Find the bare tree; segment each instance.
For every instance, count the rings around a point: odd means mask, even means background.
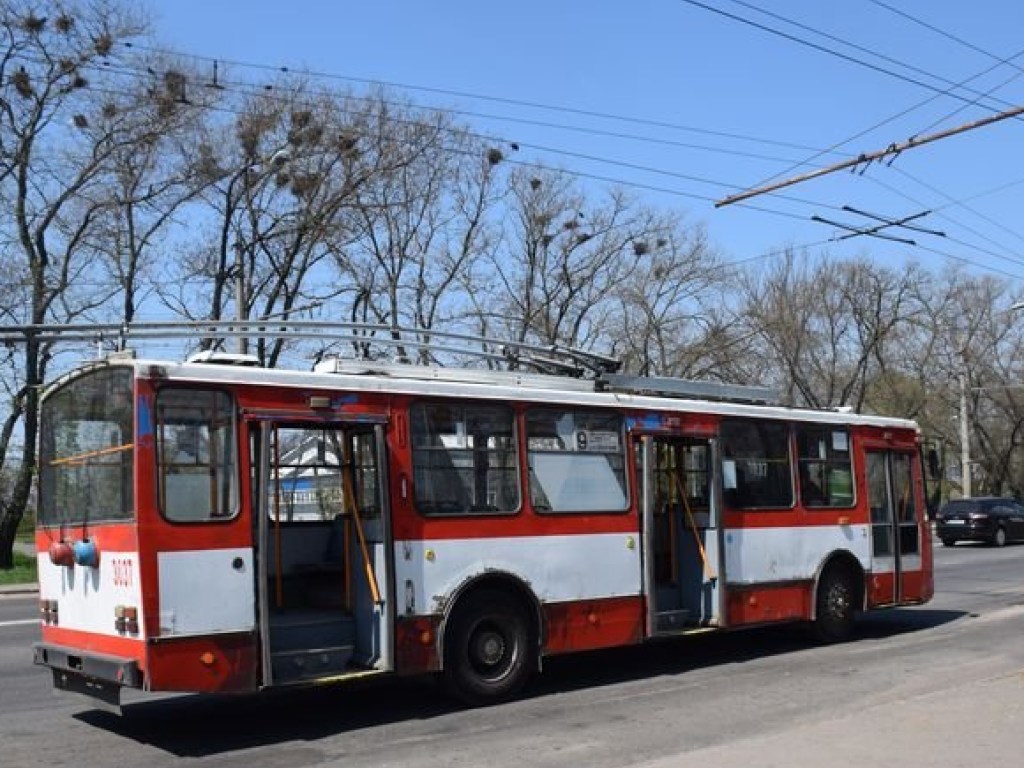
[[[175,218],[209,184],[197,149],[210,108],[221,97],[217,90],[190,85],[198,80],[196,74],[171,61],[155,59],[148,62],[145,75],[127,83],[118,99],[102,100],[88,128],[94,136],[116,130],[132,138],[112,151],[104,182],[93,194],[98,204],[97,225],[90,230],[87,243],[109,267],[113,287],[121,296],[119,312],[110,301],[107,311],[121,324],[134,322],[140,303],[155,289],[156,277],[151,271],[157,254],[166,254],[163,235],[176,228]]]
[[[630,271],[638,243],[669,239],[666,224],[635,204],[622,190],[612,190],[592,202],[571,175],[560,171],[525,168],[511,174],[506,232],[500,248],[493,250],[491,262],[496,290],[491,310],[495,326],[517,341],[585,348],[610,345],[608,328],[617,290]],[[667,241],[660,250],[669,251]]]
[[[101,129],[94,122],[107,99],[99,94],[97,80],[103,77],[103,65],[114,60],[123,49],[119,45],[144,31],[138,17],[109,3],[72,9],[61,3],[11,1],[0,8],[0,27],[4,39],[0,55],[0,198],[4,212],[0,229],[10,257],[9,268],[20,290],[21,301],[6,311],[9,321],[21,324],[64,322],[102,300],[102,284],[97,291],[85,286],[92,265],[85,258],[90,234],[107,202],[94,194],[109,169],[112,157],[134,139],[115,119]],[[35,470],[39,388],[51,357],[51,349],[30,332],[8,376],[13,392],[0,433],[0,468],[13,470],[15,480],[0,503],[0,568],[12,565],[12,541],[30,498]],[[20,463],[10,453],[19,422],[22,446]]]
[[[967,432],[966,454],[971,457],[972,493],[1024,492],[1024,464],[1019,450],[1024,442],[1024,403],[1020,387],[1024,338],[1018,315],[1010,309],[1020,297],[1010,291],[1008,283],[994,278],[978,278],[956,270],[945,273],[934,285],[924,301],[934,338],[927,360],[920,364],[930,372],[925,409],[919,417],[927,434],[950,453],[963,457],[962,430]],[[949,461],[953,476],[962,490],[962,467],[960,461]]]
[[[493,203],[495,181],[503,157],[463,130],[448,113],[418,110],[381,99],[374,104],[373,123],[367,123],[360,145],[376,170],[357,191],[347,219],[349,239],[336,250],[336,264],[342,284],[354,287],[351,316],[391,327],[392,338],[403,339],[400,328],[415,328],[416,348],[397,347],[398,356],[426,363],[437,359],[429,347],[432,329],[459,328],[471,309],[466,294],[474,289],[479,258],[493,237],[489,216]]]
[[[815,262],[791,252],[763,270],[749,273],[743,283],[746,323],[759,340],[763,354],[777,365],[777,376],[787,402],[815,407],[851,406],[860,411],[864,407],[869,387],[885,360],[887,347],[915,311],[911,301],[918,276],[916,268],[900,273],[861,260],[833,263],[826,256]]]
[[[724,303],[723,268],[711,251],[703,226],[686,227],[679,218],[648,212],[638,234],[622,254],[627,266],[622,280],[611,289],[608,315],[604,323],[613,342],[611,350],[621,356],[625,369],[644,375],[660,375],[696,378],[721,378],[729,373],[722,361],[728,345],[723,345],[722,332],[728,324],[720,310]]]

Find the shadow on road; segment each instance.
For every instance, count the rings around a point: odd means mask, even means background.
[[[94,709],[75,715],[80,721],[181,757],[201,757],[296,741],[308,741],[396,722],[431,719],[460,710],[438,690],[432,679],[395,679],[311,689],[298,689],[242,697],[186,696],[127,705],[123,717]],[[802,628],[790,626],[762,628],[733,633],[711,633],[671,639],[641,646],[584,653],[544,660],[544,673],[526,693],[531,698],[646,679],[685,674],[689,671],[751,661],[781,654],[811,652],[817,647]],[[939,627],[967,615],[963,612],[921,609],[897,609],[862,616],[848,646]]]

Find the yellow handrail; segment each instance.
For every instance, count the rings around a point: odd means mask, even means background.
[[[81,462],[91,458],[132,450],[134,447],[134,442],[122,445],[105,448],[74,455],[53,460],[49,462],[49,466],[58,466],[60,465]]]
[[[382,602],[375,572],[370,557],[361,520],[361,515],[353,493],[354,478],[352,474],[352,462],[351,449],[347,437],[343,435],[342,458],[343,456],[342,479],[343,504],[351,511],[364,564],[364,570],[374,603],[378,605]]]
[[[714,571],[711,567],[703,543],[697,530],[694,517],[687,497],[685,483],[677,473],[670,473],[671,478],[674,480],[682,497],[685,511],[699,551],[702,562],[704,573],[708,580],[714,580],[716,577]],[[680,467],[676,467],[677,472],[681,471]]]

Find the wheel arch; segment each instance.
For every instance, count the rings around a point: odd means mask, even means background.
[[[465,579],[453,590],[445,602],[442,618],[437,635],[437,650],[441,670],[445,664],[445,645],[451,620],[469,595],[479,591],[488,590],[502,591],[512,596],[521,604],[530,622],[531,636],[539,662],[546,632],[544,617],[540,601],[533,590],[525,580],[511,572],[500,570],[489,570]]]
[[[818,593],[823,578],[834,571],[846,573],[851,577],[855,590],[855,604],[858,610],[864,610],[866,605],[866,572],[860,560],[849,550],[835,550],[827,555],[819,565],[815,575],[810,603],[811,621],[817,620]]]

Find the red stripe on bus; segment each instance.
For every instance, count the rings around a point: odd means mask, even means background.
[[[44,642],[86,653],[92,652],[137,661],[141,667],[145,667],[146,647],[142,638],[135,638],[89,632],[44,624],[41,628],[41,635]],[[114,617],[112,612],[110,619],[112,632],[114,628]]]
[[[136,525],[132,523],[119,522],[117,523],[93,523],[59,527],[43,527],[36,529],[35,540],[37,551],[44,553],[48,551],[51,544],[60,541],[73,542],[88,539],[95,541],[102,556],[102,551],[133,552],[138,550],[138,534]]]
[[[153,690],[203,692],[253,692],[258,686],[258,671],[260,667],[255,635],[248,634],[217,635],[202,637],[170,638],[151,645],[149,651],[148,684]]]
[[[511,515],[471,515],[458,517],[426,518],[414,512],[405,511],[394,516],[393,530],[396,540],[476,539],[614,533],[636,533],[639,528],[638,517],[633,513],[569,513],[540,515],[526,511]]]
[[[782,621],[809,619],[811,614],[812,583],[808,581],[799,583],[770,586],[733,586],[727,596],[727,626],[732,627]]]
[[[546,634],[543,652],[552,655],[569,652],[612,647],[639,643],[643,639],[646,620],[644,607],[645,603],[641,596],[622,597],[543,605],[546,628]]]
[[[438,653],[438,635],[441,616],[397,617],[395,623],[395,645],[396,671],[401,674],[415,674],[436,671],[442,667]]]

